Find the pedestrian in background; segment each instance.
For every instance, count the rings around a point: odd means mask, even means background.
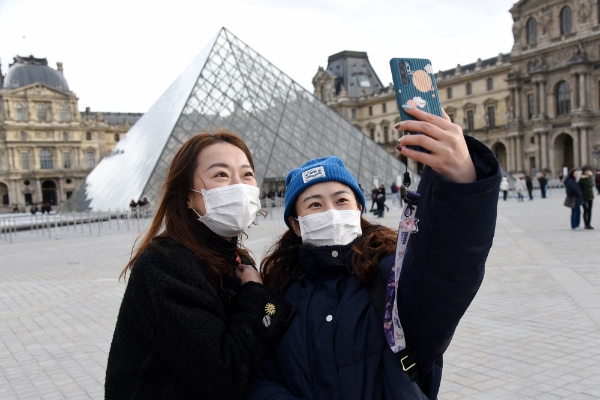
[[[509,183],[507,177],[505,176],[507,175],[503,176],[500,185],[500,189],[503,193],[503,200],[506,202],[509,189]]]
[[[577,181],[577,169],[573,167],[569,172],[567,177],[564,182],[567,197],[575,197],[575,205],[572,209],[571,214],[571,226],[573,230],[579,228],[581,216],[581,206],[584,203],[581,189]]]
[[[524,201],[524,197],[523,193],[526,189],[526,185],[524,180],[522,176],[520,176],[515,183],[514,188],[517,198],[519,202],[523,202]]]
[[[392,206],[393,208],[397,208],[399,205],[399,188],[395,181],[394,181],[391,186],[392,200]]]
[[[600,193],[600,170],[597,170],[596,174],[595,179],[596,188],[598,192],[599,195]]]
[[[538,177],[538,181],[540,186],[541,196],[541,198],[546,198],[546,188],[548,181],[544,172],[542,172],[540,177]]]
[[[532,201],[533,199],[533,184],[531,179],[528,174],[525,179],[525,182],[529,197],[529,200]]]
[[[385,206],[386,194],[385,188],[383,184],[380,184],[380,186],[377,192],[377,217],[381,219],[384,215]]]
[[[372,197],[372,204],[370,210],[370,211],[374,211],[374,207],[377,202],[378,189],[377,186],[373,185],[372,190],[371,199]]]
[[[593,177],[593,173],[590,167],[583,167],[581,175],[578,184],[581,189],[583,200],[583,211],[584,229],[594,229],[591,225],[591,219],[594,194],[593,195],[594,182],[592,181]]]

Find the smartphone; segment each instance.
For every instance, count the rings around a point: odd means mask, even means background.
[[[397,103],[401,118],[401,120],[415,120],[415,118],[409,115],[402,109],[402,105],[408,105],[415,107],[432,114],[442,117],[443,115],[433,68],[430,60],[426,59],[404,58],[391,58],[390,65]],[[407,146],[415,150],[429,153],[429,151],[419,146]],[[423,134],[420,132],[408,132],[411,134]]]

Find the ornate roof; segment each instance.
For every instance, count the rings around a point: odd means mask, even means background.
[[[15,89],[37,83],[42,83],[65,92],[69,90],[68,84],[62,73],[49,67],[46,58],[25,57],[16,56],[7,73],[4,78],[3,87]]]

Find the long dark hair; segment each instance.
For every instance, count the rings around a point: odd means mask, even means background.
[[[140,255],[151,246],[156,245],[154,238],[170,239],[184,246],[198,256],[202,261],[215,285],[220,286],[222,273],[231,273],[231,266],[215,251],[204,231],[200,226],[195,215],[187,206],[187,201],[189,194],[189,188],[193,187],[194,173],[198,165],[198,156],[202,150],[213,144],[220,143],[229,143],[241,149],[247,157],[252,169],[254,169],[253,159],[245,143],[233,132],[223,129],[219,129],[212,133],[200,133],[187,140],[177,152],[172,161],[161,191],[162,195],[156,214],[149,229],[143,237],[139,246],[132,251],[132,256],[128,263],[121,273],[119,278],[126,278],[127,272],[132,270]],[[237,252],[240,256],[245,256],[252,259],[246,249],[238,245]]]
[[[362,235],[352,248],[353,253],[350,262],[350,268],[355,277],[362,283],[367,283],[375,278],[381,259],[387,254],[394,253],[397,239],[397,233],[391,229],[380,225],[372,224],[361,217],[361,223]],[[302,244],[302,240],[290,227],[271,248],[261,263],[264,284],[283,294],[290,283],[291,279],[299,264],[299,248]]]

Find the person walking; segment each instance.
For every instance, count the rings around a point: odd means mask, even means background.
[[[380,184],[380,186],[377,193],[377,217],[379,218],[383,218],[384,214],[385,207],[386,193],[385,188],[383,184]]]
[[[541,194],[541,198],[546,198],[546,189],[548,181],[544,172],[542,172],[540,177],[538,177],[538,181],[540,188]]]
[[[591,225],[591,221],[593,201],[594,197],[593,190],[594,186],[593,177],[593,173],[590,167],[587,167],[582,168],[582,172],[578,183],[582,193],[583,201],[583,213],[584,229],[594,229]]]
[[[195,135],[186,141],[174,156],[167,174],[156,213],[151,226],[121,273],[122,278],[129,274],[108,357],[105,386],[105,399],[197,399],[236,400],[243,397],[266,356],[274,349],[288,327],[294,310],[290,303],[272,289],[264,285],[249,253],[239,242],[240,236],[255,219],[260,209],[259,190],[254,174],[254,163],[248,148],[238,136],[226,130],[218,130],[214,134],[204,133]]]
[[[357,188],[356,180],[338,157],[327,157],[310,161],[288,173],[284,217],[287,228],[261,264],[265,282],[298,308],[291,325],[275,352],[264,364],[247,400],[282,399],[405,400],[438,398],[446,352],[462,316],[466,312],[483,280],[486,258],[491,247],[496,223],[500,170],[496,157],[486,146],[469,136],[463,136],[461,128],[444,119],[429,115],[415,108],[408,112],[415,117],[426,121],[404,121],[395,129],[421,131],[424,135],[406,135],[397,143],[402,154],[417,161],[430,163],[423,171],[419,185],[420,201],[416,213],[418,232],[409,237],[403,262],[395,263],[397,236],[396,231],[360,218],[360,210],[365,207],[365,200]],[[405,146],[418,145],[434,150],[431,155],[411,150]],[[312,171],[322,171],[319,177],[306,183],[301,176]],[[397,351],[406,346],[412,349],[404,359]],[[418,142],[409,136],[427,138]]]
[[[533,183],[528,174],[525,179],[525,182],[529,197],[529,200],[532,201],[533,199]]]
[[[506,175],[504,175],[500,183],[500,189],[503,193],[503,200],[506,201],[507,199],[509,188],[509,183],[507,178]]]
[[[372,198],[372,203],[370,209],[371,212],[375,211],[374,210],[374,206],[375,206],[377,202],[378,190],[377,186],[373,185],[372,189],[371,200]]]
[[[576,200],[574,202],[575,206],[571,210],[571,229],[578,229],[580,224],[581,212],[581,207],[584,202],[581,189],[577,181],[577,170],[578,169],[574,168],[569,171],[567,178],[564,180],[564,184],[567,196]]]
[[[522,176],[520,176],[515,183],[514,188],[517,198],[519,202],[523,202],[524,201],[524,197],[523,193],[526,189],[526,185],[524,180]]]
[[[392,206],[393,208],[397,208],[399,205],[399,188],[395,181],[394,181],[391,186],[392,200]]]

